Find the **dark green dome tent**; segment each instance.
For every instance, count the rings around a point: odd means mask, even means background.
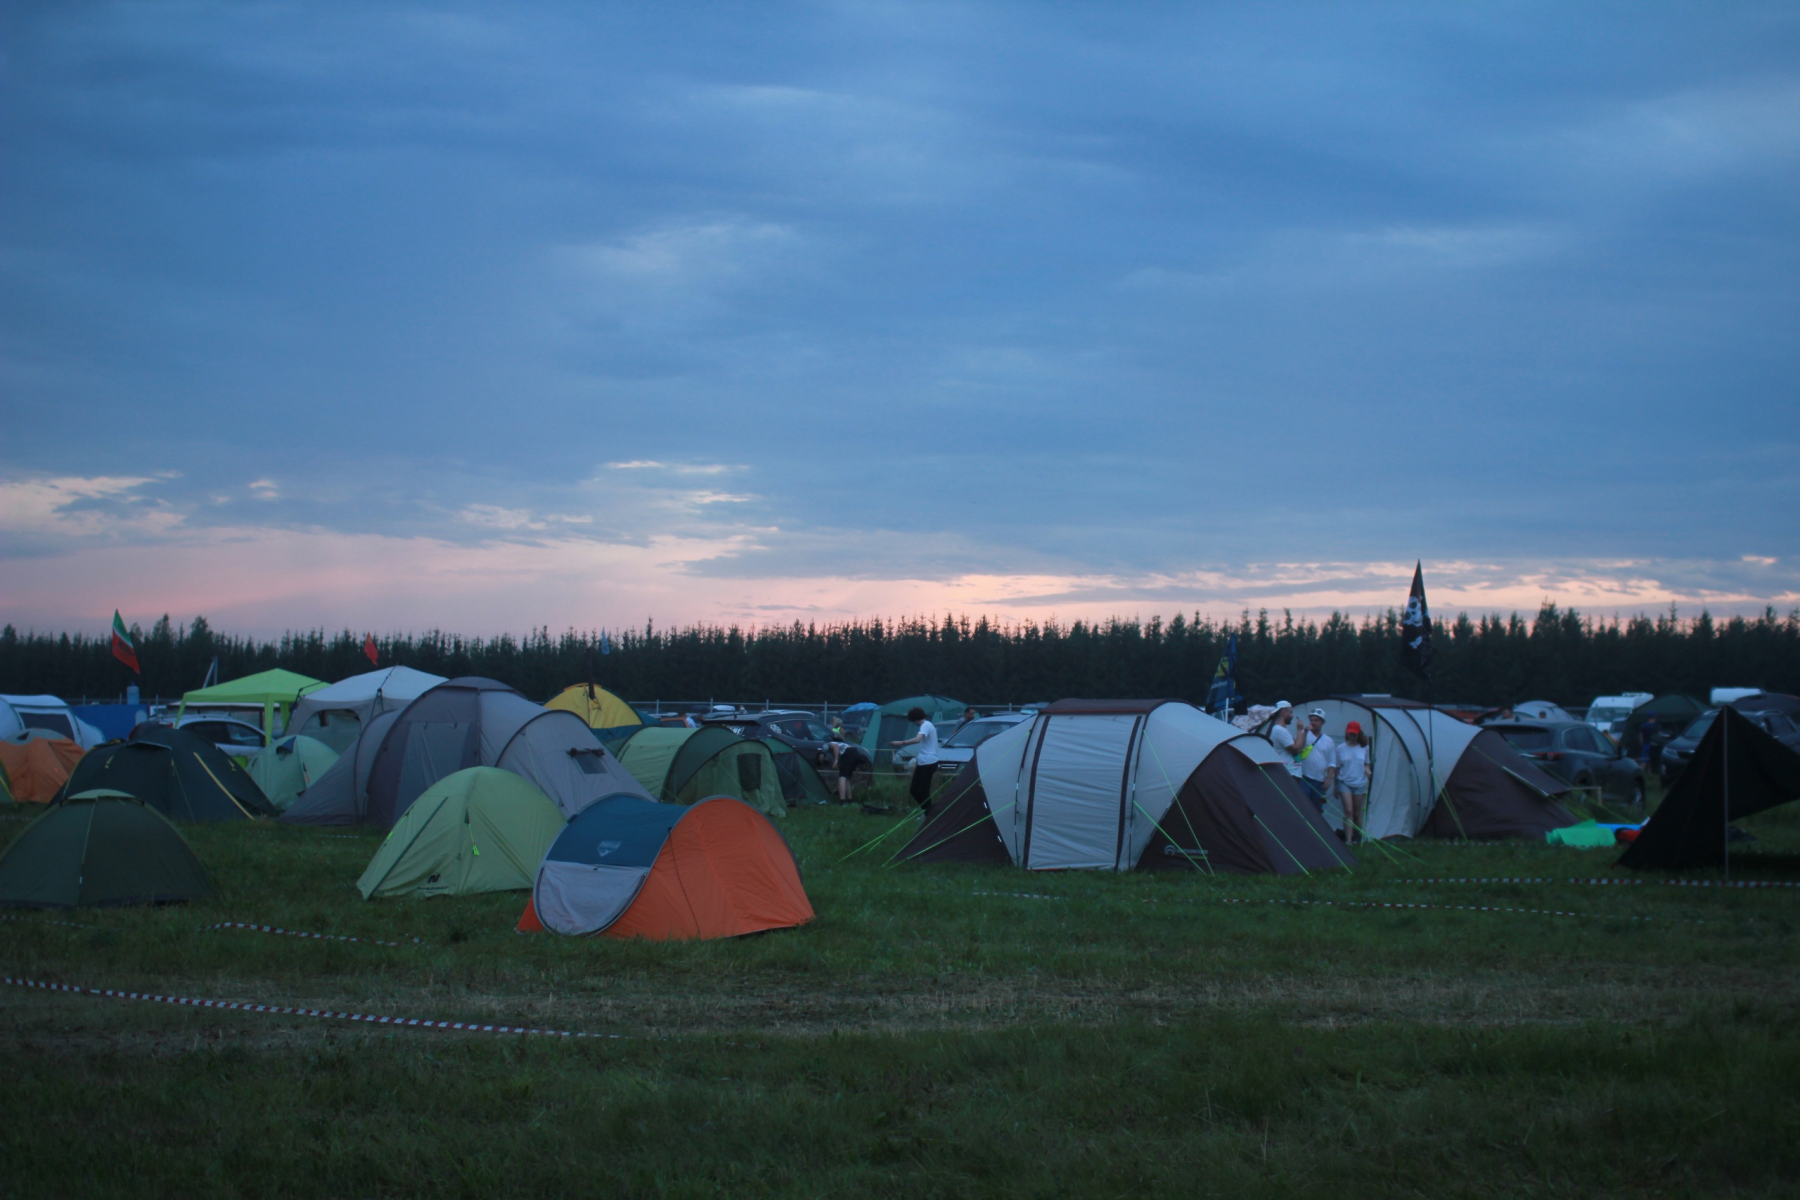
[[[209,897],[213,893],[206,872],[179,831],[162,815],[134,798],[112,790],[94,788],[57,803],[28,826],[0,857],[0,905],[51,908],[162,903]]]
[[[652,797],[664,803],[693,804],[708,797],[723,795],[733,797],[770,816],[784,816],[787,805],[774,757],[762,741],[745,738],[725,726],[710,725],[695,729],[677,727],[643,726],[617,746],[618,761]]]
[[[791,804],[825,804],[834,800],[835,796],[808,757],[779,739],[771,737],[758,739],[767,747],[774,761],[783,796]]]
[[[935,694],[925,694],[898,699],[883,705],[872,714],[858,743],[869,752],[877,769],[890,769],[893,765],[895,752],[891,742],[913,737],[917,728],[905,716],[914,706],[923,709],[939,731],[940,739],[948,736],[965,711],[965,706],[961,701]]]
[[[95,789],[106,789],[129,795],[168,817],[181,820],[227,820],[276,815],[277,811],[245,769],[212,743],[184,730],[166,726],[143,726],[126,742],[102,746],[86,754],[73,770],[60,795],[72,796]]]

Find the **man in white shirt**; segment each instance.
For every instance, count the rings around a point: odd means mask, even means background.
[[[939,743],[936,729],[923,709],[915,706],[907,714],[907,720],[918,725],[919,731],[913,738],[891,742],[895,748],[916,744],[920,746],[914,765],[910,786],[910,795],[922,810],[929,816],[932,783],[939,760]]]
[[[1283,763],[1289,774],[1297,778],[1301,776],[1301,768],[1295,757],[1297,753],[1295,732],[1292,727],[1293,715],[1292,705],[1286,700],[1278,700],[1268,736],[1273,743],[1285,755]]]
[[[1337,770],[1334,740],[1324,732],[1326,712],[1316,708],[1309,714],[1308,729],[1296,738],[1296,743],[1310,742],[1295,754],[1301,769],[1301,781],[1315,804],[1322,812],[1328,797],[1332,794]]]

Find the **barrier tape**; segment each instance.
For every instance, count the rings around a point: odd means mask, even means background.
[[[102,929],[102,926],[64,921],[46,918],[36,919],[28,916],[7,914],[0,914],[0,918],[9,921],[30,922],[36,924],[47,924],[75,928],[95,930]]]
[[[1583,918],[1593,920],[1615,919],[1693,923],[1707,923],[1699,920],[1686,918],[1659,918],[1622,914],[1585,914],[1560,910],[1545,910],[1491,906],[1470,906],[1399,902],[1369,902],[1313,900],[1230,898],[1174,898],[1148,897],[1140,903],[1155,903],[1167,898],[1179,903],[1266,904],[1311,905],[1351,908],[1424,909],[1456,911],[1496,912]],[[1051,900],[1068,898],[1059,896],[1023,893],[975,892],[979,895]]]
[[[1554,884],[1561,883],[1585,885],[1635,885],[1736,888],[1789,888],[1800,887],[1800,881],[1742,881],[1670,879],[1652,880],[1633,878],[1561,878],[1503,877],[1481,878],[1406,879],[1402,882],[1421,884]]]
[[[387,941],[378,939],[290,930],[272,926],[235,922],[222,922],[198,928],[197,933],[223,929],[238,929],[293,937],[312,940],[334,940],[403,948],[409,945],[425,945],[423,939],[413,937],[409,943]]]
[[[296,1006],[268,1005],[85,987],[0,975],[0,984],[48,991],[207,1009],[309,1017],[315,1019],[338,1020],[396,1027],[603,1040],[640,1040],[626,1035],[446,1021],[313,1009]]]

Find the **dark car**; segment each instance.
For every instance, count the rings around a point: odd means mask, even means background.
[[[1720,711],[1716,708],[1707,711],[1662,746],[1660,758],[1661,777],[1666,783],[1670,781],[1685,767]],[[1796,724],[1794,714],[1777,710],[1746,711],[1740,710],[1742,715],[1789,747],[1800,752],[1800,724]]]
[[[723,725],[748,738],[774,738],[792,747],[810,762],[819,763],[821,754],[826,752],[831,738],[830,732],[811,711],[791,710],[777,710],[758,713],[739,713],[707,717],[701,722],[706,725]]]
[[[1524,722],[1488,725],[1518,751],[1557,778],[1579,789],[1597,789],[1600,798],[1641,809],[1645,799],[1645,780],[1640,765],[1606,734],[1583,722]]]

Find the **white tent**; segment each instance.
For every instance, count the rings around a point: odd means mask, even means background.
[[[930,819],[898,857],[920,861],[1006,861],[1031,870],[1177,868],[1240,873],[1290,873],[1349,866],[1355,859],[1325,826],[1266,738],[1241,731],[1181,701],[1063,701],[977,747],[972,767],[960,771]]]
[[[53,695],[0,695],[0,736],[15,735],[24,729],[41,729],[75,742],[84,749],[91,749],[108,740],[96,726],[79,719],[62,699]]]
[[[375,717],[401,708],[432,687],[447,681],[443,677],[399,665],[352,676],[303,695],[295,705],[284,732],[288,735],[303,735],[316,739],[340,754],[347,750]]]

